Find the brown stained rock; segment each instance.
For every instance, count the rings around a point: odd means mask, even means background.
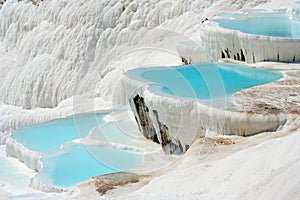
[[[300,85],[300,80],[294,79],[290,80],[288,80],[278,81],[274,82],[275,85],[280,85],[291,86]]]
[[[107,192],[120,186],[123,186],[128,184],[135,183],[139,182],[140,178],[145,177],[134,173],[122,172],[118,172],[120,173],[115,173],[111,174],[98,176],[92,178],[95,180],[95,187],[97,188],[96,190],[99,194],[103,195],[107,193]]]
[[[267,113],[278,114],[282,112],[283,111],[279,108],[278,108],[275,106],[265,103],[256,103],[252,104],[257,108],[265,111],[265,113]]]
[[[134,97],[135,98],[130,99],[130,104],[133,110],[134,109],[136,111],[135,118],[141,131],[142,131],[144,136],[148,139],[150,139],[155,142],[159,144],[160,142],[158,139],[157,134],[154,127],[153,123],[149,115],[149,109],[146,104],[144,98],[138,94]]]
[[[220,145],[231,145],[236,143],[234,142],[229,138],[218,138],[216,141],[217,144]]]
[[[206,138],[201,138],[199,142],[200,144],[204,144],[204,145],[208,144],[212,146],[223,145],[231,145],[236,143],[231,139],[229,138],[224,138],[220,137],[215,139],[209,138],[204,137]]]
[[[233,101],[237,106],[236,111],[241,112],[245,112],[251,114],[300,114],[300,79],[292,79],[290,80],[278,81],[264,85],[258,86],[237,92],[233,97]]]
[[[153,113],[156,119],[157,123],[159,127],[159,132],[161,140],[161,144],[163,149],[166,154],[174,154],[175,152],[179,153],[183,153],[184,151],[184,150],[179,140],[175,139],[172,139],[172,138],[169,133],[168,127],[160,121],[157,110],[153,110]]]
[[[203,144],[207,145],[207,144],[216,146],[216,141],[215,143],[216,139],[207,137],[204,137],[199,140],[199,144]]]

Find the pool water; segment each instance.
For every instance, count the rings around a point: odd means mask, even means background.
[[[12,187],[16,192],[26,189],[30,183],[31,175],[34,173],[31,170],[24,168],[24,166],[16,160],[12,158],[2,157],[0,157],[0,199],[8,199],[7,195],[10,195],[12,191],[11,192]]]
[[[87,113],[54,120],[43,123],[25,127],[15,130],[11,137],[24,145],[31,150],[43,153],[41,159],[44,166],[37,176],[40,182],[44,184],[66,188],[74,186],[82,182],[87,180],[93,176],[129,170],[139,166],[143,160],[143,155],[139,152],[131,150],[111,147],[110,144],[114,142],[127,142],[133,139],[128,136],[117,126],[112,123],[108,123],[101,128],[99,126],[104,124],[103,117],[109,113]],[[89,137],[101,142],[98,146],[80,143],[70,142],[73,140],[86,137],[96,126],[99,130]]]
[[[134,168],[140,165],[142,161],[142,154],[138,153],[138,152],[109,147],[93,146],[85,146],[81,144],[73,144],[68,147],[58,154],[54,154],[44,157],[42,160],[44,164],[44,167],[38,176],[39,180],[46,184],[51,185],[63,187],[71,187],[76,185],[79,183],[87,180],[93,176],[112,173],[115,172],[126,171]]]
[[[120,121],[116,122],[108,122],[103,125],[102,126],[95,129],[93,129],[93,131],[89,136],[89,138],[100,141],[112,143],[125,144],[129,144],[133,142],[136,142],[136,140],[140,139],[141,136],[134,134],[139,131],[138,130],[136,126],[130,123],[127,123],[123,121]]]
[[[125,73],[126,76],[149,83],[153,92],[163,95],[189,98],[204,99],[218,99],[230,97],[233,94],[243,89],[275,81],[281,78],[282,74],[274,71],[257,69],[252,68],[242,65],[219,63],[205,63],[203,64],[198,64],[188,65],[181,67],[176,66],[174,67],[146,68],[131,70]]]
[[[300,22],[292,19],[288,16],[284,14],[272,13],[260,13],[254,14],[256,13],[252,13],[248,15],[247,14],[225,15],[225,13],[212,21],[218,22],[220,26],[224,28],[236,30],[246,33],[258,35],[277,37],[296,38],[300,38]]]
[[[81,114],[70,117],[52,120],[45,123],[37,124],[21,128],[14,131],[11,137],[21,143],[29,149],[37,152],[44,153],[48,153],[60,149],[61,145],[69,141],[87,136],[89,132],[92,128],[100,125],[104,123],[103,118],[108,113],[90,113],[86,114]]]

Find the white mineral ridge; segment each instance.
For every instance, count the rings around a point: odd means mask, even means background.
[[[300,194],[299,187],[300,182],[298,175],[300,168],[299,156],[300,144],[300,132],[282,138],[269,140],[258,145],[241,151],[217,161],[201,163],[201,158],[196,156],[194,157],[185,157],[181,165],[175,170],[153,180],[146,186],[133,194],[127,198],[134,199],[140,199],[143,195],[143,199],[214,199],[283,199],[287,196],[292,199],[298,199]]]
[[[9,137],[6,142],[6,148],[7,156],[15,157],[16,158],[21,162],[23,162],[27,166],[32,169],[38,171],[40,171],[42,168],[42,163],[40,162],[41,156],[41,154],[37,152],[33,151],[30,150],[23,145],[24,144],[19,143],[15,140]]]
[[[2,43],[0,53],[0,100],[8,104],[20,106],[25,108],[46,107],[56,107],[62,100],[74,95],[89,92],[96,93],[96,95],[110,100],[114,97],[118,97],[118,81],[122,73],[128,69],[142,66],[179,64],[180,60],[177,55],[176,48],[178,41],[188,40],[193,37],[198,39],[200,21],[207,17],[211,17],[220,12],[228,12],[257,6],[264,3],[275,2],[274,9],[290,5],[292,1],[276,1],[267,0],[262,2],[258,0],[247,2],[242,0],[232,1],[223,0],[215,1],[208,0],[186,1],[181,0],[176,2],[152,0],[124,0],[120,1],[114,0],[80,0],[76,1],[60,0],[50,0],[41,2],[37,7],[26,1],[8,0],[0,11],[0,38]]]
[[[210,18],[221,12],[228,12],[252,8],[260,8],[268,10],[293,7],[293,0],[255,0],[251,1],[239,0],[180,0],[176,1],[160,0],[75,0],[46,0],[35,6],[27,1],[8,0],[0,10],[0,102],[0,127],[1,141],[5,141],[5,137],[9,134],[11,129],[77,113],[105,109],[113,107],[121,101],[112,101],[122,98],[119,81],[126,70],[139,67],[159,65],[175,65],[181,62],[176,52],[177,42],[193,39],[199,39],[200,21],[206,18]],[[190,164],[180,167],[176,170],[154,180],[145,187],[133,194],[133,198],[140,199],[150,198],[155,196],[164,199],[180,199],[184,196],[203,197],[213,199],[218,198],[217,194],[227,199],[231,197],[254,197],[265,194],[279,198],[281,194],[295,194],[299,167],[299,163],[295,161],[298,150],[299,132],[295,135],[270,141],[211,164],[211,168],[195,160]],[[24,191],[17,189],[16,182],[9,180],[10,188],[7,192],[11,195],[11,199],[61,199],[60,195],[41,193],[25,187]],[[23,165],[20,169],[20,174],[28,174],[25,182],[29,182],[34,173],[28,173]],[[263,177],[271,177],[270,182],[263,182]],[[229,182],[223,181],[229,176]],[[186,155],[186,160],[193,159]],[[85,97],[77,96],[85,93]],[[261,192],[261,188],[265,189],[265,193]],[[29,107],[33,110],[23,110]],[[246,191],[250,193],[241,194]]]

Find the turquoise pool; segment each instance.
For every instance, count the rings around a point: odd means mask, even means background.
[[[258,35],[277,37],[294,38],[300,38],[300,22],[292,19],[285,14],[279,13],[278,12],[272,13],[263,13],[259,12],[257,13],[243,14],[239,13],[225,14],[220,15],[219,18],[213,19],[213,21],[218,22],[220,26],[229,29],[237,30],[246,33]]]
[[[104,123],[103,118],[108,113],[89,113],[87,114],[81,114],[69,117],[48,121],[48,122],[24,127],[13,131],[11,138],[16,140],[21,143],[29,149],[35,151],[42,153],[49,153],[59,149],[61,146],[63,144],[70,141],[87,136],[91,129]]]
[[[252,68],[242,65],[219,63],[206,63],[202,64],[197,64],[182,66],[151,68],[143,68],[131,70],[126,72],[125,75],[131,78],[136,79],[149,84],[151,88],[151,90],[162,95],[181,97],[188,98],[193,98],[205,100],[225,98],[229,97],[236,92],[243,89],[275,81],[281,78],[282,74],[274,71],[257,69]]]
[[[63,187],[65,188],[74,186],[82,182],[87,180],[93,176],[112,173],[115,172],[126,171],[138,167],[142,163],[143,159],[142,154],[134,151],[126,150],[115,148],[110,147],[92,146],[84,146],[81,144],[72,144],[64,149],[63,151],[46,156],[42,159],[44,166],[38,177],[40,181],[48,185]]]
[[[140,165],[143,160],[143,156],[140,152],[129,150],[125,150],[121,148],[114,148],[110,146],[110,142],[125,142],[133,140],[116,125],[112,123],[108,123],[91,137],[104,144],[99,146],[70,142],[73,140],[86,137],[93,128],[104,124],[103,117],[109,113],[86,113],[58,119],[39,124],[34,125],[21,128],[14,131],[11,137],[24,145],[29,149],[42,153],[42,159],[43,167],[37,177],[43,184],[66,188],[74,186],[82,182],[87,180],[93,176],[110,173],[130,170]]]

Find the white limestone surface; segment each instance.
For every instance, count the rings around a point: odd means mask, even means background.
[[[194,152],[184,158],[177,168],[161,176],[154,179],[148,184],[140,189],[125,197],[115,197],[111,199],[142,199],[151,199],[160,198],[169,200],[174,199],[232,199],[283,199],[287,197],[294,198],[299,198],[299,180],[297,174],[300,170],[299,159],[299,132],[296,132],[289,136],[273,139],[224,157],[215,161],[201,162],[201,158]]]
[[[135,79],[131,79],[125,75],[123,79],[123,85],[126,92],[125,96],[129,99],[133,98],[138,95],[144,98],[145,104],[149,110],[149,116],[154,126],[160,142],[162,142],[160,134],[160,129],[157,118],[153,112],[157,112],[160,122],[167,126],[169,135],[170,135],[173,141],[178,140],[184,148],[191,145],[198,138],[211,135],[215,137],[218,135],[229,135],[250,136],[265,131],[275,131],[280,125],[284,125],[287,121],[285,114],[262,114],[242,112],[238,112],[233,109],[226,109],[226,102],[223,102],[223,107],[219,107],[204,103],[199,100],[168,96],[159,94],[151,90],[151,84],[149,85],[141,81]],[[134,113],[139,120],[138,113]]]
[[[160,1],[144,0],[140,1],[134,0],[124,0],[120,1],[114,0],[80,0],[76,1],[60,0],[50,0],[41,2],[36,6],[27,1],[8,0],[0,10],[0,37],[1,41],[0,50],[0,100],[7,104],[16,105],[25,108],[48,107],[55,107],[63,100],[72,96],[88,92],[111,101],[118,97],[118,82],[123,72],[129,69],[143,66],[166,65],[173,65],[180,64],[180,59],[176,51],[177,42],[188,40],[192,38],[198,38],[202,19],[211,17],[221,12],[228,12],[251,8],[270,3],[275,5],[269,8],[274,9],[290,5],[292,1],[258,0],[245,2],[244,0],[229,1],[225,0],[193,0],[172,2],[165,0]]]
[[[221,12],[229,12],[251,8],[259,8],[271,10],[291,6],[293,1],[289,0],[255,0],[251,1],[239,0],[204,0],[171,2],[166,0],[158,1],[143,0],[139,1],[103,1],[93,0],[83,1],[51,0],[45,1],[37,7],[26,1],[8,0],[6,5],[0,11],[1,40],[0,61],[0,101],[7,103],[0,105],[0,133],[6,134],[11,129],[69,115],[78,112],[86,112],[95,108],[112,106],[115,102],[115,97],[119,97],[118,83],[124,71],[136,67],[170,65],[180,64],[180,60],[176,53],[176,44],[180,41],[199,38],[200,21],[206,18],[210,18]],[[9,193],[9,199],[62,199],[66,196],[41,193],[24,187],[24,191],[12,188]],[[171,194],[170,199],[182,199],[188,187],[183,191],[171,185],[164,190],[167,195]],[[134,199],[145,199],[145,194],[159,197],[161,193],[151,186],[136,194]],[[67,98],[76,99],[76,94],[82,94],[89,91],[100,98],[88,101],[82,97],[74,107],[73,101]],[[195,174],[190,175],[190,170],[177,169],[176,174],[186,177],[187,183],[191,183],[195,180]],[[262,162],[252,159],[253,165],[259,169],[266,165]],[[220,167],[225,174],[231,167],[221,162]],[[208,188],[207,198],[217,194],[215,189]],[[244,179],[248,172],[245,170],[236,176]],[[266,151],[263,158],[270,158],[272,151]],[[236,161],[248,156],[242,154],[235,157]],[[253,149],[253,159],[261,149]],[[167,183],[172,182],[172,174],[165,179]],[[107,199],[107,197],[91,196],[95,199]],[[201,168],[196,170],[198,176],[202,174]],[[38,107],[57,107],[53,109],[37,108]],[[200,162],[195,161],[194,167],[199,166]],[[237,162],[235,168],[243,167]],[[103,98],[110,101],[105,105]],[[292,141],[287,141],[286,146],[290,145]],[[26,110],[22,108],[36,108],[31,110]],[[98,104],[91,109],[91,104]],[[201,198],[200,194],[192,196]],[[125,4],[125,10],[122,14],[123,6]],[[238,187],[234,184],[236,193]],[[288,175],[284,177],[298,177]],[[227,188],[222,185],[218,188]],[[82,200],[86,197],[77,197]],[[217,184],[213,180],[211,184]],[[286,184],[287,188],[292,184]],[[257,194],[254,190],[251,194]],[[68,100],[62,102],[63,98]]]
[[[287,38],[267,36],[249,34],[235,30],[227,29],[220,26],[217,22],[208,21],[203,24],[202,31],[200,31],[200,35],[202,43],[202,48],[206,49],[210,53],[207,53],[211,56],[213,61],[216,61],[222,58],[222,51],[225,55],[225,58],[229,58],[234,59],[234,55],[241,54],[241,50],[245,58],[245,62],[250,63],[254,63],[262,61],[271,61],[292,62],[296,62],[300,60],[300,51],[298,47],[300,42],[300,39],[296,38]],[[230,53],[229,57],[226,55],[225,51],[227,48]]]
[[[7,156],[15,157],[16,158],[21,162],[25,163],[28,167],[36,171],[40,171],[42,168],[41,158],[42,154],[39,153],[34,151],[29,150],[29,149],[22,144],[13,139],[9,137],[6,142],[6,150]]]

